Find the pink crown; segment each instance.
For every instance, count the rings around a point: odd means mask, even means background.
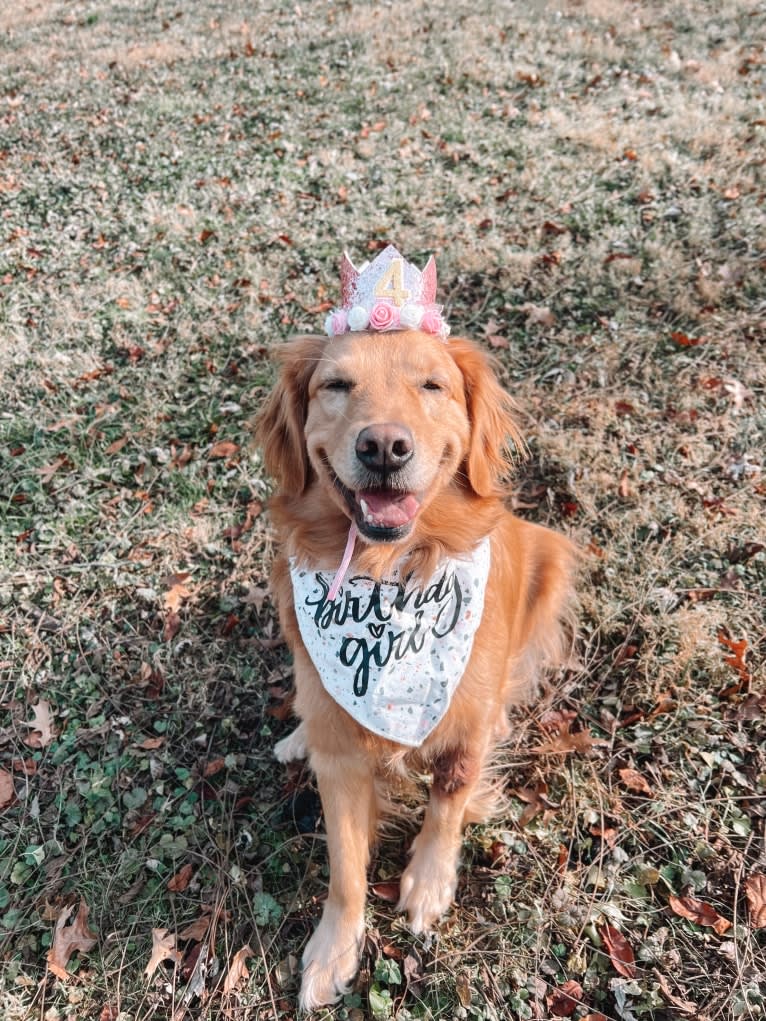
[[[325,324],[325,332],[331,337],[351,332],[364,331],[384,332],[396,330],[417,329],[447,339],[450,330],[442,316],[441,306],[435,304],[437,279],[435,261],[432,254],[422,272],[404,258],[393,245],[388,245],[374,260],[357,269],[345,251],[341,261],[341,306],[328,314]]]

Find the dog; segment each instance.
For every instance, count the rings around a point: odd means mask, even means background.
[[[329,888],[321,919],[304,952],[300,1005],[307,1010],[336,1001],[348,988],[358,969],[363,934],[369,852],[385,797],[380,781],[400,769],[433,776],[424,820],[401,879],[399,907],[415,934],[431,930],[450,906],[455,893],[464,825],[487,815],[489,766],[493,752],[508,734],[507,709],[528,699],[541,670],[560,662],[569,639],[575,551],[567,537],[520,519],[507,509],[508,441],[521,445],[514,407],[482,349],[464,338],[447,339],[443,322],[407,312],[405,305],[381,331],[371,313],[365,327],[350,327],[352,307],[323,336],[302,336],[281,347],[279,378],[257,419],[256,432],[266,469],[278,485],[269,507],[280,544],[271,580],[281,628],[294,657],[296,730],[275,747],[281,761],[307,757],[317,779],[325,821],[330,868]],[[402,265],[390,275],[391,259],[376,270],[374,301],[391,304],[404,291]]]

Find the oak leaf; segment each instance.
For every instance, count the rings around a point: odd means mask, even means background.
[[[190,572],[180,572],[178,573],[165,576],[161,579],[161,584],[169,590],[165,593],[164,600],[165,608],[173,613],[177,613],[183,602],[191,596],[192,592],[185,584],[191,577]]]
[[[24,723],[31,731],[24,743],[33,748],[43,748],[48,746],[57,734],[53,728],[50,704],[44,700],[39,700],[32,708],[34,719]]]
[[[236,990],[240,984],[247,980],[250,975],[245,962],[246,958],[255,956],[253,951],[249,945],[245,945],[235,954],[230,967],[225,978],[223,990],[224,994],[228,994]]]
[[[643,775],[637,770],[630,768],[623,768],[618,771],[621,781],[628,789],[638,793],[643,793],[652,796],[652,791],[650,785]]]
[[[671,908],[676,915],[689,919],[699,925],[713,928],[721,936],[731,927],[732,923],[718,914],[712,905],[692,896],[676,897],[671,895],[668,901]]]
[[[757,873],[749,876],[744,885],[748,903],[751,923],[754,928],[766,928],[766,875]]]
[[[636,973],[634,952],[625,937],[613,926],[605,924],[598,931],[609,954],[612,965],[619,974],[627,978],[634,978]]]
[[[89,908],[82,898],[72,924],[67,924],[74,910],[74,905],[62,909],[56,921],[52,945],[47,954],[48,969],[61,980],[66,981],[73,977],[66,969],[72,955],[77,951],[87,953],[96,945],[97,937],[87,926]]]
[[[161,962],[165,960],[171,960],[175,965],[181,962],[183,954],[176,948],[176,935],[171,933],[166,929],[154,928],[152,932],[152,952],[145,971],[146,977],[151,977]]]

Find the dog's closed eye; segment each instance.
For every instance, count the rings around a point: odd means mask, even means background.
[[[322,384],[322,389],[330,391],[343,392],[350,392],[356,384],[352,381],[344,378],[338,377],[336,378],[330,378]]]

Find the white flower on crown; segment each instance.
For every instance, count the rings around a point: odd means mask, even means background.
[[[403,328],[412,329],[418,329],[423,318],[424,310],[422,306],[412,303],[408,303],[403,305],[400,311],[400,323]]]
[[[348,311],[348,326],[350,330],[355,331],[365,330],[369,323],[369,311],[360,305],[356,305]]]

